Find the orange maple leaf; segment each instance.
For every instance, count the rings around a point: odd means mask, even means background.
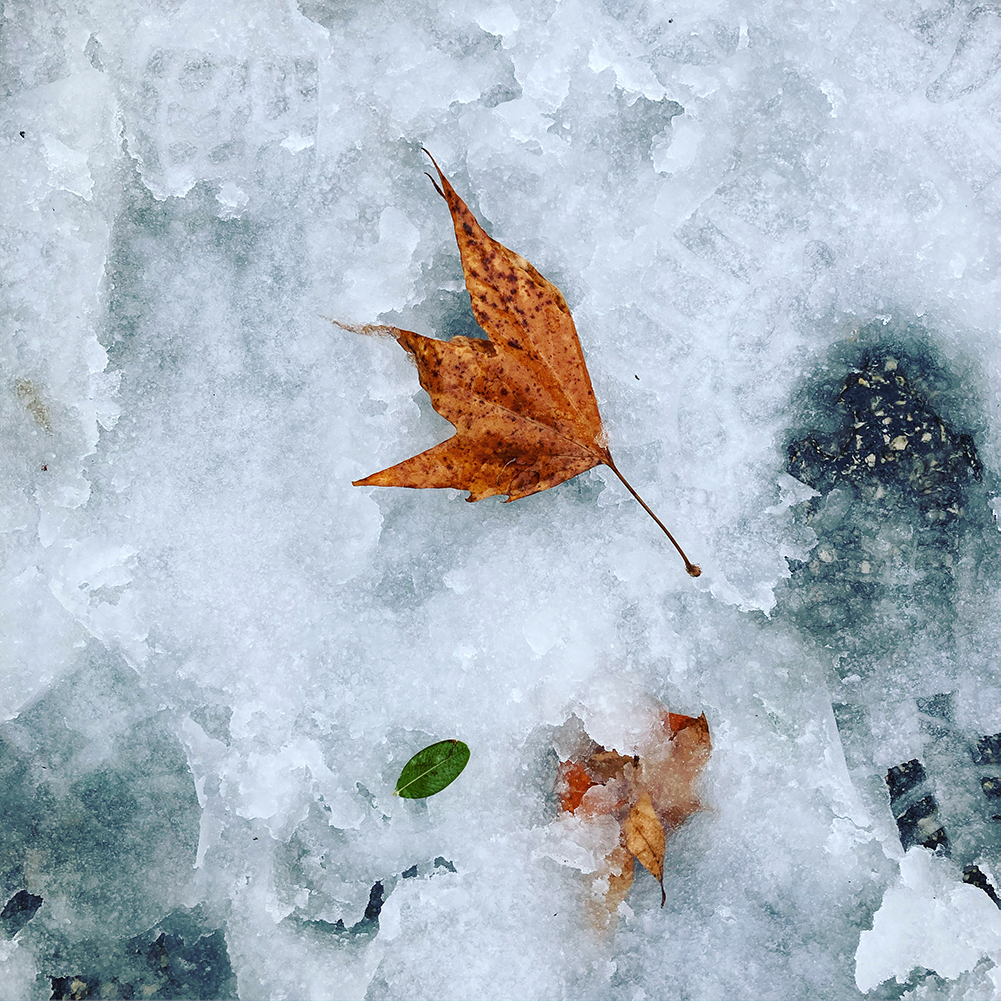
[[[395,327],[338,324],[355,332],[393,336],[416,361],[421,386],[429,393],[434,409],[457,428],[453,437],[409,459],[360,480],[353,485],[467,489],[469,502],[506,493],[508,502],[548,489],[600,464],[608,466],[670,539],[693,577],[701,575],[668,530],[618,470],[610,454],[587,368],[571,314],[563,295],[526,260],[488,236],[432,158],[441,183],[431,182],[449,205],[475,319],[488,336],[486,340],[459,336],[445,342]]]
[[[620,843],[609,854],[598,876],[605,886],[602,913],[594,916],[597,924],[605,926],[627,894],[632,881],[635,858],[661,883],[662,907],[666,899],[663,880],[667,836],[702,806],[693,786],[710,757],[711,742],[705,714],[697,718],[663,711],[642,755],[626,756],[593,743],[580,760],[561,761],[557,781],[557,791],[563,811],[592,817],[611,816],[620,824]]]

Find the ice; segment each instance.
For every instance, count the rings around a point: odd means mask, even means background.
[[[646,0],[383,2],[316,0],[40,4],[6,0],[0,20],[3,167],[2,208],[0,738],[0,996],[700,998],[1001,997],[1001,730],[999,502],[1001,457],[1001,18],[991,4],[693,4],[677,10]],[[354,488],[351,483],[450,435],[394,341],[348,332],[330,322],[394,324],[444,338],[476,335],[447,209],[426,178],[428,148],[486,227],[561,287],[573,311],[616,463],[704,570],[697,581],[607,468],[515,503],[466,504],[460,492]],[[572,731],[632,754],[654,705],[708,719],[714,750],[700,787],[706,806],[670,839],[663,887],[642,871],[608,935],[589,928],[585,901],[615,829],[559,814],[553,780]],[[400,768],[422,746],[455,736],[473,752],[457,782],[425,802],[393,797]]]
[[[993,901],[976,887],[960,882],[945,860],[932,858],[925,849],[915,848],[901,862],[899,883],[888,889],[879,911],[874,915],[872,930],[862,932],[856,958],[856,980],[860,990],[867,991],[893,976],[903,984],[912,970],[919,968],[934,970],[945,980],[955,980],[975,967],[982,958],[990,959],[978,988],[996,991],[998,984],[996,967],[1001,955],[1001,915]]]

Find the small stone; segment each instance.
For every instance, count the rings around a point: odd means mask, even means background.
[[[898,451],[903,450],[908,446],[908,439],[906,435],[898,435],[890,444],[891,448]]]

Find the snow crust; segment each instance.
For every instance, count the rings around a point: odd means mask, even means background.
[[[1001,916],[996,905],[976,887],[960,882],[942,861],[930,858],[924,848],[912,848],[901,862],[899,883],[888,888],[879,911],[874,915],[872,930],[862,932],[856,956],[856,982],[861,990],[867,991],[893,976],[902,984],[914,968],[934,969],[944,978],[952,980],[973,969],[982,958],[990,959],[990,979],[994,988],[998,986],[997,964],[1001,956]]]
[[[362,2],[358,0],[79,0],[55,5],[4,0],[0,28],[2,108],[0,494],[0,797],[9,829],[0,850],[0,908],[23,889],[45,902],[0,944],[2,997],[51,997],[55,978],[89,977],[105,998],[153,985],[145,996],[700,998],[1000,997],[997,906],[966,871],[1001,889],[1001,835],[982,781],[1000,773],[976,742],[1001,730],[998,504],[1001,497],[1001,16],[991,4],[696,2],[677,8],[645,0]],[[608,469],[515,503],[466,504],[460,492],[355,489],[350,483],[448,436],[397,345],[344,332],[327,321],[392,323],[444,338],[474,332],[447,210],[426,179],[426,146],[487,228],[562,288],[574,314],[616,462],[704,570],[696,582]],[[612,936],[587,931],[584,890],[610,835],[557,815],[553,786],[562,726],[575,714],[594,739],[627,753],[641,712],[654,702],[708,719],[715,749],[702,788],[707,806],[668,843],[665,909],[653,879],[639,876]],[[961,513],[936,520],[896,487],[812,486],[790,475],[790,446],[838,430],[843,380],[872,359],[903,372],[949,429],[973,443]],[[421,746],[453,736],[470,744],[472,761],[452,787],[423,803],[393,798],[397,773]],[[949,849],[908,848],[885,775],[914,758],[945,832]],[[181,950],[216,949],[200,989],[126,963],[164,935]]]

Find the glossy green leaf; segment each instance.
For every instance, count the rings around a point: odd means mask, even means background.
[[[462,741],[451,739],[438,742],[422,749],[407,762],[397,782],[395,794],[405,798],[425,798],[441,791],[457,778],[468,762],[470,755],[469,747]]]

